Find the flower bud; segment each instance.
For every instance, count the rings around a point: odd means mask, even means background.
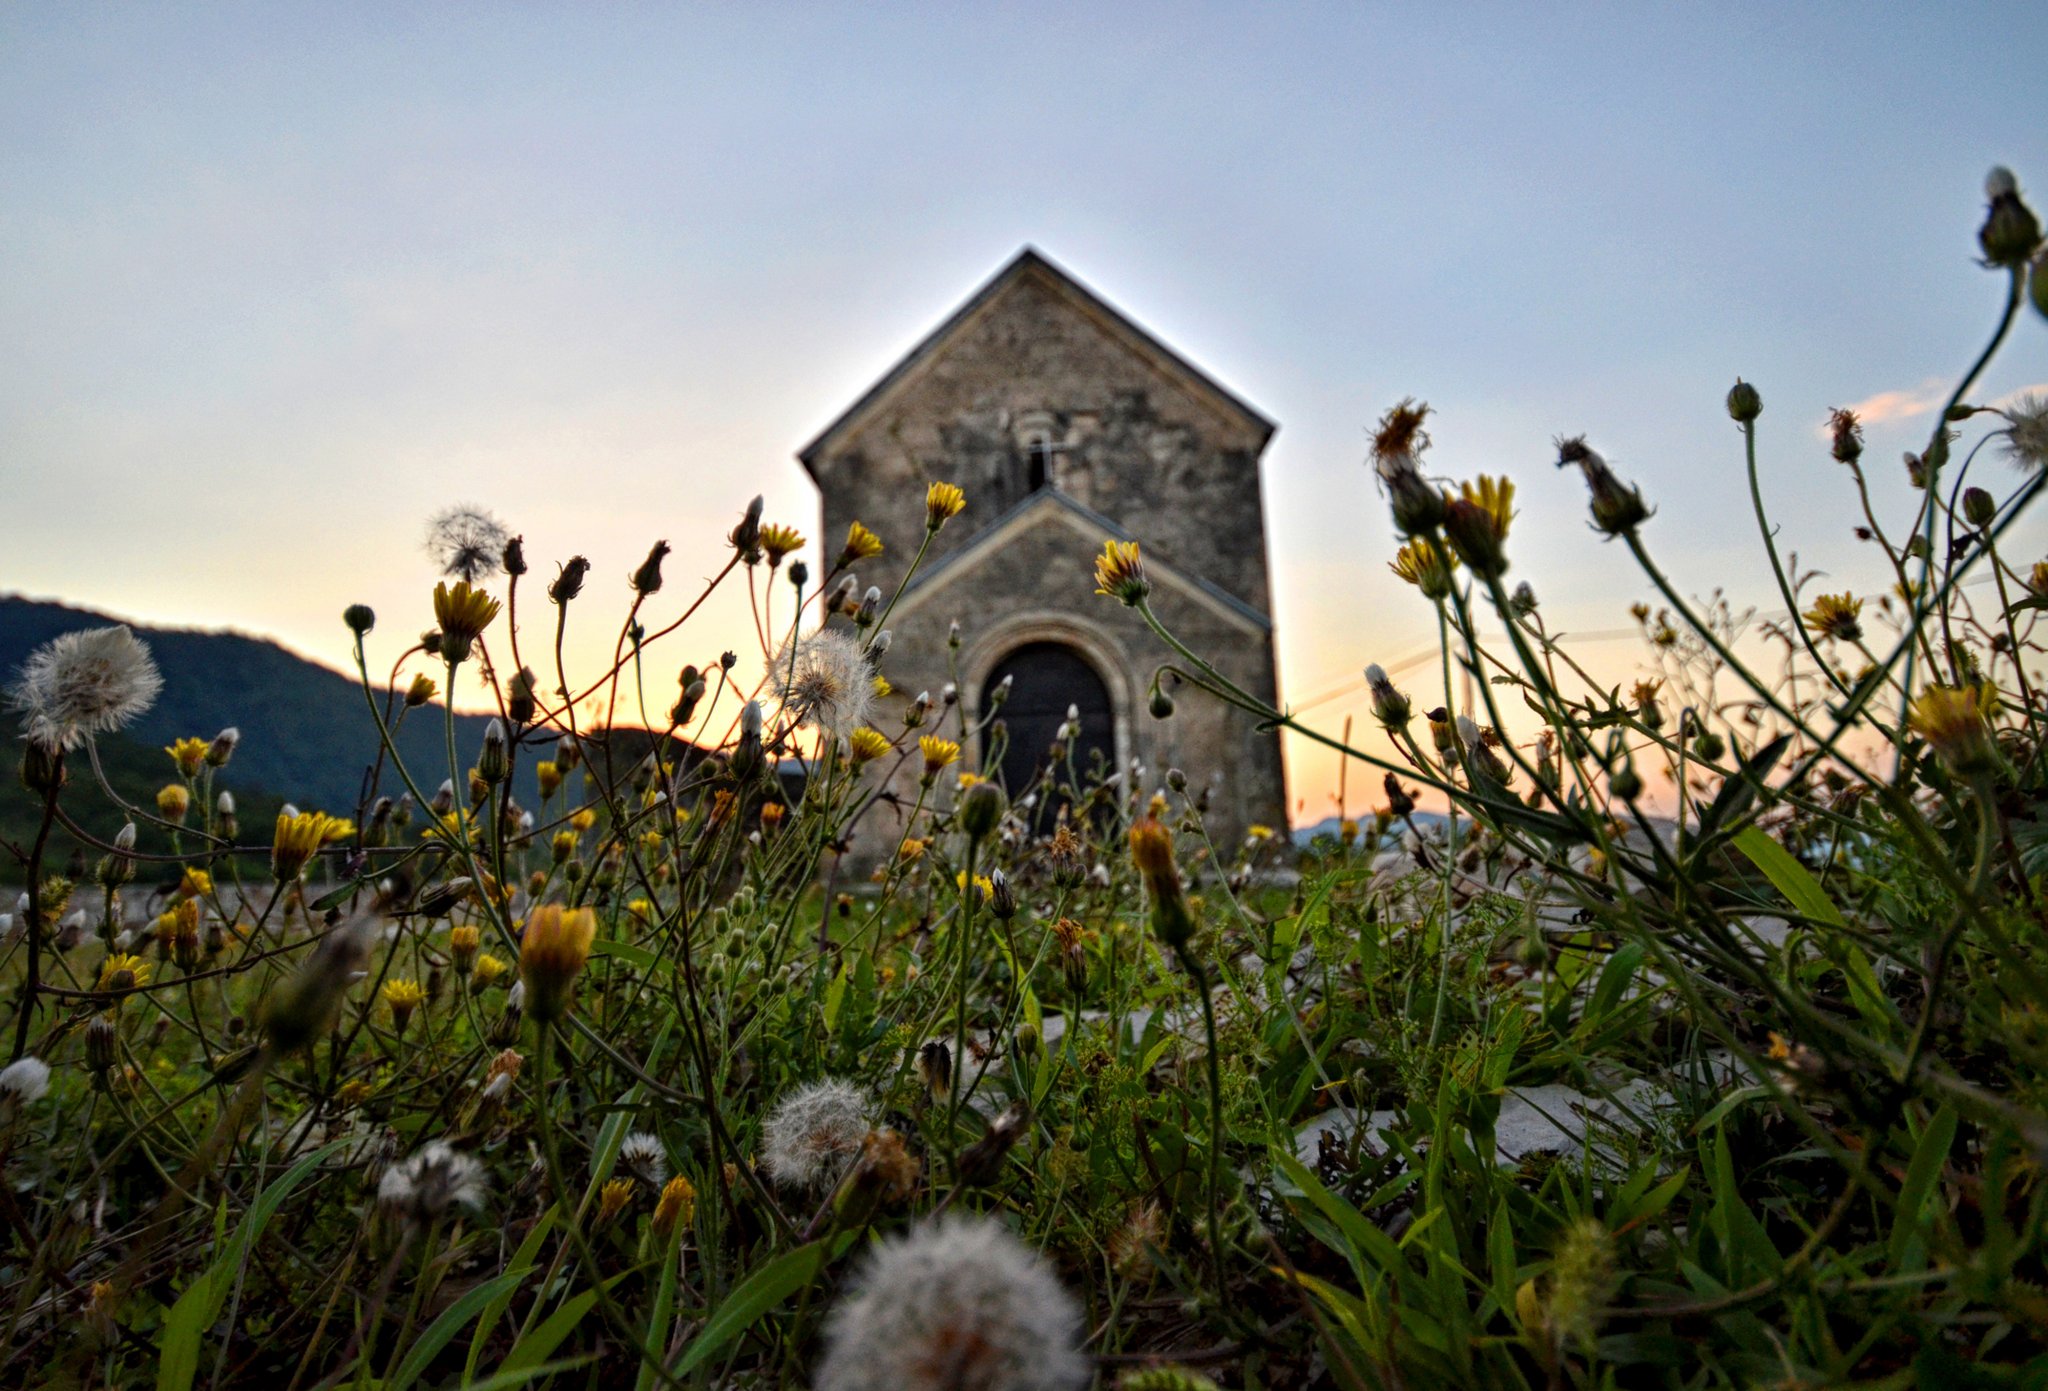
[[[1383,668],[1376,663],[1366,667],[1364,675],[1371,692],[1375,717],[1390,731],[1407,727],[1412,717],[1412,703],[1407,696],[1395,688]]]
[[[652,595],[662,588],[662,562],[672,549],[665,540],[659,540],[654,544],[646,558],[630,578],[631,587],[642,596]]]
[[[993,782],[983,781],[976,783],[963,794],[957,808],[957,822],[973,841],[979,841],[993,832],[1007,810],[1008,802],[1003,789]]]
[[[515,726],[522,726],[532,722],[536,709],[535,676],[529,668],[521,667],[514,675],[508,684],[507,699],[507,716]]]
[[[234,754],[241,737],[238,728],[231,726],[220,731],[209,744],[205,758],[207,763],[216,769],[226,766]]]
[[[1985,222],[1979,233],[1980,244],[1990,265],[2010,268],[2022,267],[2032,258],[2041,241],[2041,227],[2034,214],[2020,198],[2015,178],[2009,170],[2001,166],[1991,169],[1985,185],[1989,205]]]
[[[1192,937],[1195,926],[1175,862],[1172,832],[1153,817],[1148,816],[1133,824],[1128,836],[1133,862],[1145,882],[1152,909],[1152,924],[1156,935],[1170,947],[1179,949]]]
[[[1756,420],[1761,413],[1761,398],[1756,388],[1738,378],[1726,397],[1726,408],[1730,417],[1739,423],[1746,425]]]
[[[557,580],[550,584],[548,590],[550,599],[558,605],[566,604],[576,598],[580,592],[590,567],[590,561],[579,555],[571,558],[567,563],[560,566]]]
[[[528,565],[524,555],[522,536],[513,536],[506,543],[501,557],[504,570],[509,576],[516,577],[521,576],[528,572]]]
[[[477,771],[487,784],[495,785],[505,780],[510,774],[509,750],[504,726],[500,720],[493,717],[486,726]]]
[[[1175,711],[1175,701],[1156,683],[1151,689],[1148,699],[1148,712],[1154,719],[1163,720],[1171,717]]]
[[[47,797],[61,789],[68,779],[62,750],[49,747],[36,739],[26,742],[20,772],[23,784],[30,791]]]
[[[1980,530],[1989,526],[1995,517],[1997,509],[1995,501],[1990,493],[1983,488],[1974,486],[1965,490],[1962,499],[1963,511],[1970,524]]]
[[[344,609],[343,618],[345,625],[358,637],[366,636],[373,628],[376,620],[374,611],[370,606],[362,604],[353,604]]]
[[[588,961],[597,926],[595,910],[588,908],[567,909],[555,903],[535,908],[528,919],[522,940],[519,966],[521,982],[525,987],[524,1009],[543,1025],[562,1018],[570,1006],[576,979]]]
[[[1015,917],[1019,907],[1014,888],[1002,870],[996,869],[990,875],[991,891],[989,897],[990,910],[998,920],[1007,921]]]

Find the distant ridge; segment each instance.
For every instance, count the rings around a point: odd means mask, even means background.
[[[127,625],[148,645],[164,677],[164,689],[153,707],[124,733],[140,746],[163,746],[182,736],[209,738],[226,726],[236,726],[243,737],[222,785],[262,789],[307,808],[353,815],[365,775],[380,746],[376,726],[355,680],[292,653],[273,641],[237,632],[161,627],[131,622]],[[0,681],[10,687],[34,648],[64,632],[128,621],[96,611],[9,595],[0,597]],[[436,703],[410,712],[396,739],[407,766],[429,795],[448,776],[442,707]],[[455,747],[466,768],[479,748],[488,717],[457,715]],[[527,756],[516,795],[530,807],[538,798]],[[12,801],[25,796],[10,772],[0,797]],[[394,796],[404,789],[386,767],[381,791]],[[167,758],[161,771],[168,782],[172,771]]]

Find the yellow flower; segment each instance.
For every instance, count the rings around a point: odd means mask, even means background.
[[[850,758],[856,767],[885,756],[890,750],[891,745],[887,737],[872,728],[862,727],[854,730],[848,737]]]
[[[964,791],[984,781],[982,775],[969,771],[964,771],[958,776],[957,785],[959,790]]]
[[[185,819],[190,807],[190,794],[182,784],[169,784],[160,789],[156,796],[156,805],[161,816],[168,821],[180,823]]]
[[[291,882],[299,876],[318,849],[329,841],[352,833],[353,827],[350,822],[315,811],[289,816],[281,812],[277,817],[273,843],[273,874],[281,882]]]
[[[422,673],[414,676],[408,688],[405,698],[405,703],[408,708],[418,708],[430,702],[438,692],[437,683],[431,678]]]
[[[188,898],[200,898],[211,894],[213,890],[213,881],[209,872],[204,869],[185,867],[176,893],[180,896]]]
[[[426,1001],[426,992],[418,982],[407,979],[392,979],[385,983],[380,992],[381,998],[390,1010],[394,1027],[400,1033],[404,1032],[413,1011]]]
[[[1148,816],[1132,824],[1128,837],[1133,862],[1146,884],[1152,907],[1153,929],[1169,946],[1178,948],[1192,936],[1195,926],[1175,862],[1172,832],[1156,817]]]
[[[837,563],[841,567],[882,554],[885,548],[880,538],[860,521],[856,520],[850,525],[845,545]]]
[[[654,907],[650,900],[644,897],[636,897],[627,903],[627,912],[644,923],[651,921],[654,915]]]
[[[887,678],[878,673],[872,677],[870,684],[874,697],[878,699],[885,697],[891,694],[894,688]]]
[[[152,968],[144,958],[129,954],[116,954],[108,957],[103,964],[98,977],[97,990],[102,993],[124,992],[147,984]]]
[[[596,813],[594,809],[585,807],[572,814],[569,820],[570,827],[577,832],[586,832],[592,829],[596,823]]]
[[[1818,596],[1812,608],[1802,616],[1809,630],[1819,636],[1855,642],[1861,635],[1859,617],[1863,602],[1853,595],[1846,594]]]
[[[898,858],[901,863],[907,865],[915,862],[923,856],[929,845],[928,841],[913,837],[904,840],[899,847]]]
[[[926,780],[932,779],[942,770],[958,759],[961,747],[955,742],[936,736],[928,735],[920,737],[919,746],[923,756]]]
[[[758,814],[762,832],[772,832],[780,825],[788,810],[782,803],[769,803],[762,806]]]
[[[1145,575],[1138,541],[1121,542],[1105,541],[1103,552],[1095,561],[1096,594],[1118,599],[1127,606],[1135,605],[1148,595],[1151,587]]]
[[[1275,834],[1274,830],[1270,827],[1262,824],[1253,824],[1248,829],[1247,834],[1249,839],[1256,842],[1264,842],[1272,840]]]
[[[697,1194],[694,1186],[686,1176],[678,1175],[668,1180],[660,1195],[652,1222],[654,1231],[664,1238],[679,1227],[688,1228],[693,1222]]]
[[[576,979],[588,961],[597,928],[596,912],[589,908],[567,909],[556,903],[536,907],[527,920],[521,946],[519,970],[527,989],[526,1009],[540,1023],[551,1023],[567,1013]]]
[[[1445,536],[1457,557],[1482,578],[1496,579],[1509,567],[1503,548],[1512,515],[1513,482],[1481,475],[1476,484],[1462,483],[1460,497],[1448,501],[1443,524]]]
[[[1921,736],[1943,761],[1960,773],[1968,775],[1992,771],[2000,761],[1988,718],[1997,709],[1995,688],[1985,683],[1961,688],[1932,686],[1913,700],[1908,717],[1909,728]]]
[[[1456,558],[1427,537],[1414,537],[1401,547],[1390,567],[1396,575],[1419,589],[1425,598],[1433,600],[1448,597],[1452,587],[1452,573],[1456,567]]]
[[[458,580],[452,588],[445,582],[437,584],[434,593],[434,609],[436,621],[442,633],[441,655],[451,663],[465,660],[475,639],[489,626],[500,610],[500,603],[483,590],[472,587],[467,580]]]
[[[778,566],[787,555],[801,549],[806,539],[791,526],[771,524],[760,528],[759,543],[772,568]]]
[[[600,1203],[594,1224],[601,1227],[613,1220],[630,1203],[636,1184],[631,1178],[615,1178],[606,1182],[600,1191]]]
[[[511,969],[506,963],[489,953],[482,953],[476,959],[472,973],[472,977],[478,988],[487,988],[505,975]]]
[[[993,882],[988,876],[976,874],[972,880],[977,902],[984,901],[993,894]],[[962,871],[956,874],[956,888],[964,895],[969,887],[966,872]]]
[[[458,974],[468,974],[474,966],[481,943],[481,931],[477,926],[464,924],[451,928],[449,945],[453,965]]]
[[[170,756],[181,775],[189,779],[197,776],[205,764],[210,742],[196,737],[184,737],[177,740],[165,750]]]
[[[544,799],[552,796],[561,787],[562,777],[558,764],[550,759],[535,763],[535,775],[541,795]]]
[[[1508,532],[1513,515],[1512,505],[1516,485],[1509,479],[1481,475],[1475,482],[1461,483],[1460,490],[1464,500],[1477,506],[1489,514],[1500,537],[1504,539]]]
[[[927,493],[927,526],[929,531],[936,531],[965,508],[965,495],[958,486],[944,482],[934,482],[929,485]]]
[[[2037,595],[2048,595],[2048,559],[2034,563],[2026,586]]]

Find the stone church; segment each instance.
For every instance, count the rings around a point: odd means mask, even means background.
[[[1093,562],[1106,540],[1139,540],[1152,587],[1151,605],[1169,629],[1244,689],[1273,703],[1277,682],[1259,459],[1276,426],[1035,250],[1026,248],[798,454],[822,494],[824,550],[831,555],[857,518],[885,539],[886,553],[857,567],[860,581],[892,594],[924,534],[926,484],[951,481],[966,493],[967,509],[944,527],[888,622],[895,640],[882,669],[904,697],[955,685],[971,730],[1005,677],[1013,686],[998,715],[1009,736],[999,772],[1013,794],[1037,775],[1071,706],[1081,714],[1074,762],[1084,775],[1097,757],[1147,794],[1176,766],[1208,794],[1210,831],[1226,857],[1253,823],[1285,828],[1286,796],[1277,734],[1199,691],[1180,687],[1171,718],[1152,718],[1147,697],[1156,670],[1173,656],[1130,609],[1094,593]],[[876,808],[855,852],[862,861],[888,855],[904,827],[874,824]],[[983,766],[985,735],[966,741],[966,767]],[[961,710],[944,711],[942,733],[959,738]],[[905,805],[915,798],[916,765],[901,772]],[[949,648],[949,629],[958,621],[960,646]]]

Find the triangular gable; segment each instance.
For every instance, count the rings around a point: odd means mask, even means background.
[[[1012,285],[1030,276],[1073,304],[1105,331],[1186,384],[1223,413],[1241,418],[1257,432],[1261,448],[1276,428],[1274,423],[1187,361],[1042,254],[1029,245],[798,453],[797,457],[814,476],[816,462],[835,438],[842,435],[919,377],[952,339],[982,316]]]
[[[1067,524],[1094,550],[1107,540],[1127,541],[1133,539],[1122,527],[1054,489],[1037,492],[989,523],[970,542],[920,574],[895,607],[894,614],[904,616],[1003,552],[1011,539],[1033,527],[1058,522]],[[1206,580],[1185,573],[1149,554],[1144,557],[1146,576],[1156,584],[1178,592],[1230,622],[1262,635],[1272,631],[1270,617]]]

